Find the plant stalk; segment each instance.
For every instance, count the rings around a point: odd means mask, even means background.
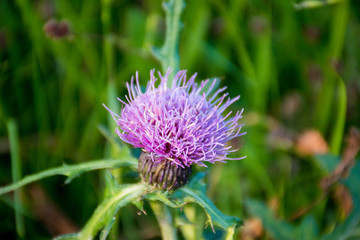
[[[14,120],[9,120],[7,124],[8,131],[9,135],[10,148],[11,154],[11,160],[12,174],[13,182],[18,182],[21,178],[21,165],[20,154],[18,134],[17,126]],[[16,229],[18,236],[23,237],[25,236],[25,228],[24,221],[23,217],[20,212],[21,207],[21,203],[22,193],[21,189],[19,189],[14,192],[14,203],[15,215]]]
[[[161,49],[155,48],[151,49],[153,54],[159,61],[161,63],[163,72],[165,73],[169,67],[172,69],[172,75],[170,76],[170,80],[174,73],[178,72],[180,68],[179,58],[179,46],[180,32],[182,25],[180,20],[182,12],[184,8],[185,4],[184,0],[172,0],[162,3],[166,14],[166,34],[164,44]]]
[[[159,223],[163,240],[176,240],[177,238],[176,230],[173,226],[173,220],[170,211],[168,207],[162,203],[158,201],[150,201],[150,205]]]

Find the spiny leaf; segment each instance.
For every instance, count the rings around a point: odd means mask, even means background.
[[[141,200],[137,199],[133,201],[132,204],[139,209],[142,213],[146,215],[146,211],[144,209],[144,202]]]
[[[67,176],[69,178],[64,182],[66,183],[70,182],[72,179],[82,173],[89,171],[103,169],[123,167],[132,167],[137,168],[137,162],[132,159],[100,159],[102,160],[91,161],[84,163],[73,165],[66,165],[59,167],[46,170],[35,174],[29,175],[25,177],[21,180],[17,182],[4,187],[0,188],[0,195],[14,190],[28,184],[50,176],[61,175]]]
[[[98,231],[105,228],[101,236],[105,238],[113,223],[114,217],[118,210],[122,207],[129,204],[134,201],[138,198],[143,195],[148,191],[148,187],[141,183],[138,184],[120,185],[111,197],[107,198],[98,206],[89,220],[82,230],[78,234],[74,234],[72,238],[58,238],[61,239],[92,239],[96,235]]]
[[[190,188],[194,188],[204,193],[206,192],[206,185],[204,181],[205,174],[204,172],[200,172],[193,176],[187,186]]]
[[[214,224],[226,230],[234,226],[238,226],[242,224],[242,220],[236,217],[228,216],[224,214],[218,209],[206,195],[205,192],[206,186],[202,180],[204,176],[204,173],[199,173],[193,177],[191,181],[188,185],[180,189],[173,194],[180,199],[185,202],[193,202],[198,204],[204,209],[206,214],[208,218],[208,221],[214,231]]]
[[[187,187],[183,187],[178,191],[183,193],[184,195],[184,201],[197,203],[198,204],[203,208],[204,208],[206,214],[208,218],[208,221],[212,228],[213,229],[214,229],[214,225],[216,225],[223,228],[223,229],[227,229],[233,226],[238,226],[242,224],[242,222],[239,218],[231,216],[224,215],[224,214],[220,212],[208,197],[202,192],[196,189],[189,188]]]

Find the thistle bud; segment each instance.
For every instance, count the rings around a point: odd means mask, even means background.
[[[162,157],[156,157],[147,152],[143,152],[139,159],[138,167],[138,171],[143,182],[156,188],[169,191],[178,189],[183,186],[187,183],[192,172],[191,166],[189,167],[181,167],[177,165],[171,161]]]

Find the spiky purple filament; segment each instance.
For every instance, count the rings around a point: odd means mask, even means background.
[[[245,133],[240,133],[242,125],[239,124],[243,110],[237,112],[234,117],[230,118],[231,111],[225,116],[221,116],[226,108],[240,98],[238,97],[224,101],[228,94],[226,93],[217,98],[226,88],[219,89],[213,95],[209,96],[215,84],[215,79],[206,93],[203,89],[209,80],[202,81],[199,87],[195,80],[196,74],[186,81],[186,70],[179,71],[174,78],[169,89],[167,85],[170,71],[164,76],[158,73],[161,80],[159,86],[155,87],[156,80],[153,69],[150,73],[150,80],[147,85],[145,93],[142,93],[136,73],[136,86],[132,77],[130,85],[126,83],[129,94],[126,98],[127,103],[119,99],[125,106],[122,110],[120,116],[114,113],[105,106],[111,113],[115,121],[122,131],[115,129],[122,140],[142,149],[154,156],[159,156],[167,159],[182,167],[188,167],[194,163],[205,166],[204,162],[212,162],[230,160],[237,160],[226,156],[232,151],[231,146],[227,145],[228,141]],[[157,157],[152,160],[157,161]]]

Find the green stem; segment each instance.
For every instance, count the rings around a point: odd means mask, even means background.
[[[153,48],[153,55],[161,62],[163,72],[166,72],[169,66],[175,74],[180,68],[179,59],[179,36],[182,25],[180,20],[182,11],[183,11],[185,4],[184,0],[170,0],[170,1],[162,3],[166,14],[166,33],[165,40],[164,44],[161,49]]]
[[[7,126],[8,129],[10,146],[11,156],[12,174],[13,182],[18,182],[21,177],[21,166],[20,153],[17,126],[13,119],[7,122]],[[18,190],[14,192],[14,205],[15,213],[16,229],[17,233],[20,237],[24,237],[25,235],[25,231],[24,220],[20,212],[21,206],[21,200],[22,194],[21,190]]]
[[[183,206],[183,211],[186,217],[192,224],[186,224],[180,225],[180,228],[181,232],[185,239],[190,240],[200,240],[204,239],[202,235],[203,232],[205,220],[205,216],[199,207],[193,204],[189,204],[191,205],[187,205]]]
[[[158,201],[150,201],[150,205],[159,223],[163,240],[175,240],[177,239],[176,230],[173,226],[173,222],[172,217],[170,211],[168,207],[162,203]]]
[[[153,55],[159,60],[162,66],[163,73],[165,73],[169,67],[172,69],[172,74],[168,77],[171,79],[174,74],[179,71],[180,67],[179,58],[179,42],[181,26],[182,24],[180,20],[182,12],[184,8],[185,4],[184,0],[169,0],[168,2],[164,2],[163,5],[166,15],[166,33],[164,45],[160,49],[154,48],[152,50]],[[151,201],[150,204],[156,216],[160,226],[163,239],[172,240],[177,239],[176,231],[172,224],[173,222],[171,214],[167,206],[159,202]],[[171,80],[167,83],[171,84]]]
[[[138,184],[120,185],[113,193],[110,197],[105,199],[96,209],[84,227],[79,233],[67,234],[57,237],[53,240],[89,240],[94,239],[98,232],[111,222],[112,222],[115,216],[120,208],[133,202],[143,195],[148,191],[148,187],[144,184],[140,183]],[[107,234],[102,236],[102,233],[98,239],[106,239]],[[110,223],[110,228],[112,225]]]
[[[102,160],[92,161],[85,163],[70,166],[68,165],[63,166],[46,170],[42,172],[30,175],[25,177],[19,181],[7,186],[0,188],[0,195],[6,193],[13,191],[16,189],[28,184],[39,180],[48,177],[58,175],[64,175],[68,177],[66,184],[75,177],[84,172],[93,170],[113,168],[124,167],[137,167],[137,162],[130,160],[108,159],[110,160],[104,159],[100,159]]]
[[[225,240],[233,240],[233,238],[235,231],[235,225],[233,226],[228,228],[226,234]]]
[[[130,203],[135,199],[141,196],[147,190],[147,186],[141,183],[129,185],[121,189],[113,196],[109,199],[105,200],[96,210],[86,225],[80,233],[78,239],[85,240],[92,239],[101,228],[103,227],[106,222],[106,218],[112,218],[113,216],[111,213],[109,216],[109,212],[116,213],[117,209]]]

